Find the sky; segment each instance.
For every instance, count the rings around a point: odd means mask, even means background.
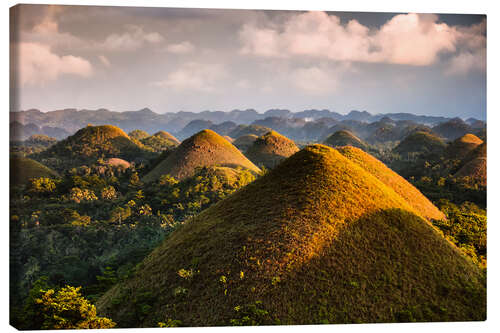
[[[123,7],[20,5],[11,8],[11,111],[34,109],[49,111],[67,108],[88,109],[104,108],[116,111],[138,110],[147,107],[158,113],[185,111],[255,109],[260,112],[273,108],[284,108],[295,112],[307,109],[327,109],[345,114],[352,110],[365,110],[371,113],[411,112],[417,114],[486,119],[486,17],[481,15],[445,14],[277,11]]]

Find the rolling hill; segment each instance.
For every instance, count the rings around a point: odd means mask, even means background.
[[[239,137],[238,137],[233,141],[233,145],[237,147],[240,151],[245,152],[246,152],[251,145],[257,140],[258,136],[254,134],[246,134],[248,135],[243,135]]]
[[[170,149],[179,145],[180,141],[175,137],[171,134],[165,131],[160,131],[139,141],[146,146],[152,148],[156,152],[161,152],[165,150]]]
[[[424,219],[427,209],[415,207],[393,189],[378,178],[388,170],[378,170],[379,165],[362,166],[332,148],[320,144],[305,148],[285,160],[268,173],[193,218],[177,229],[138,266],[131,277],[117,284],[98,300],[97,307],[101,314],[111,317],[122,327],[140,327],[157,326],[157,322],[176,321],[184,326],[345,323],[411,321],[451,321],[484,320],[486,315],[485,275],[478,268]]]
[[[36,161],[29,158],[19,157],[10,157],[10,181],[11,185],[24,185],[28,183],[29,179],[34,178],[46,177],[47,178],[58,178],[59,176],[55,171]]]
[[[256,139],[248,149],[245,154],[253,163],[259,166],[263,165],[267,168],[273,168],[283,160],[297,152],[299,149],[292,140],[274,131],[271,131]]]
[[[438,154],[443,153],[446,146],[442,139],[430,133],[422,131],[416,131],[409,135],[398,144],[393,150],[395,152],[400,154],[419,153],[431,153]]]
[[[144,181],[149,182],[157,179],[164,174],[169,174],[175,178],[182,179],[193,175],[196,168],[206,166],[221,166],[236,167],[238,166],[249,169],[255,172],[261,171],[251,162],[235,147],[226,139],[211,130],[204,130],[185,140],[154,168],[144,177]]]
[[[450,158],[454,158],[461,159],[481,144],[484,142],[475,135],[469,133],[455,140],[449,144],[445,151],[446,155]]]
[[[339,130],[332,134],[326,139],[324,143],[329,146],[334,147],[347,146],[351,146],[363,149],[363,150],[367,148],[366,144],[360,139],[351,132],[346,130]]]
[[[130,139],[130,138],[124,131],[117,127],[111,125],[93,126],[89,125],[78,131],[73,135],[53,145],[46,150],[38,154],[33,155],[34,159],[45,161],[56,169],[61,165],[72,166],[95,162],[98,158],[105,157],[116,157],[130,160],[147,155],[149,152]]]

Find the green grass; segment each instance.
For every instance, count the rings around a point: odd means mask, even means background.
[[[273,168],[283,160],[300,150],[293,141],[282,135],[274,131],[271,131],[256,139],[248,149],[245,154],[253,163],[259,166],[264,166],[267,168]]]
[[[10,182],[12,185],[19,184],[27,184],[30,178],[36,178],[45,177],[52,178],[58,178],[59,176],[55,171],[36,161],[29,158],[17,157],[10,157]]]
[[[146,182],[154,181],[164,174],[169,174],[178,179],[182,179],[193,175],[196,168],[206,166],[218,166],[235,167],[239,166],[255,172],[261,171],[251,162],[235,147],[226,139],[211,130],[204,130],[185,140],[162,161],[145,176],[143,180]]]
[[[154,326],[169,319],[176,320],[187,326],[246,324],[307,324],[363,322],[485,320],[485,276],[477,267],[421,217],[421,213],[393,189],[378,178],[378,173],[345,157],[336,150],[322,145],[313,145],[305,148],[284,161],[270,172],[199,214],[176,230],[137,267],[134,277],[115,286],[98,301],[97,306],[101,315],[109,316],[122,327],[141,327]],[[151,292],[156,296],[148,301],[148,314],[137,312],[134,301],[143,292]],[[179,275],[180,270],[193,272],[188,279]]]

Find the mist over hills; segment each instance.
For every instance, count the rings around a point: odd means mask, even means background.
[[[160,114],[146,108],[140,110],[119,112],[105,109],[89,110],[65,109],[45,112],[35,109],[10,113],[11,140],[23,140],[34,134],[43,134],[60,139],[67,137],[88,124],[99,125],[110,124],[119,127],[127,132],[139,129],[149,133],[153,133],[163,130],[171,133],[181,140],[186,138],[203,129],[209,128],[222,135],[228,135],[235,138],[231,133],[240,125],[258,125],[277,131],[294,140],[320,140],[333,133],[330,129],[334,126],[338,126],[337,130],[344,129],[352,131],[361,138],[365,139],[381,127],[394,127],[424,125],[431,127],[438,126],[451,121],[451,123],[437,128],[440,134],[453,140],[469,132],[477,132],[486,127],[484,121],[469,117],[466,121],[456,118],[417,115],[409,113],[402,113],[372,114],[366,111],[360,111],[354,110],[345,115],[329,110],[306,110],[298,112],[282,109],[270,109],[261,114],[253,109],[240,110],[236,109],[228,112],[218,111],[203,111],[198,113],[182,111],[175,113]],[[265,133],[252,133],[259,136]]]

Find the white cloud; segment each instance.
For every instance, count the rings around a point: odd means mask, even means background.
[[[421,14],[401,14],[393,17],[378,29],[371,29],[352,19],[346,24],[342,24],[337,16],[327,14],[323,12],[309,12],[307,13],[295,14],[278,26],[270,22],[263,27],[252,24],[245,24],[238,34],[242,43],[241,53],[267,57],[308,57],[341,61],[350,61],[388,63],[421,66],[430,65],[436,62],[440,53],[454,53],[463,43],[474,43],[481,46],[481,26],[463,32],[459,28],[450,26],[444,23],[438,23],[437,15]]]
[[[186,91],[211,92],[216,92],[216,84],[227,75],[223,66],[219,64],[203,64],[192,62],[190,62],[183,65],[176,70],[168,74],[167,78],[164,80],[152,83],[153,85],[172,89],[179,92]]]
[[[175,44],[169,44],[165,49],[167,52],[175,54],[185,54],[193,52],[195,49],[194,45],[191,42],[187,41],[183,41],[183,42]]]
[[[18,78],[21,85],[30,84],[35,85],[40,84],[57,79],[60,75],[69,74],[84,77],[88,77],[92,75],[92,64],[83,58],[70,55],[60,56],[52,52],[49,46],[37,43],[20,43],[16,46],[17,62],[16,66]]]
[[[112,34],[107,37],[101,45],[105,49],[113,51],[131,51],[136,50],[142,47],[146,44],[156,44],[164,41],[163,36],[157,32],[145,32],[143,28],[139,26],[135,25],[127,25],[125,27],[127,31],[123,33],[119,34]]]
[[[485,52],[474,52],[464,51],[455,56],[450,59],[448,66],[445,73],[451,75],[455,74],[460,75],[467,74],[472,71],[486,71],[486,56]]]
[[[339,64],[336,67],[331,65],[327,66],[322,64],[309,67],[305,67],[293,69],[290,73],[289,81],[298,89],[307,94],[312,95],[322,95],[329,94],[337,90],[342,76],[346,71],[353,71],[349,63]]]
[[[111,64],[109,60],[106,56],[102,55],[99,55],[98,58],[101,62],[101,63],[107,67],[109,67]]]

